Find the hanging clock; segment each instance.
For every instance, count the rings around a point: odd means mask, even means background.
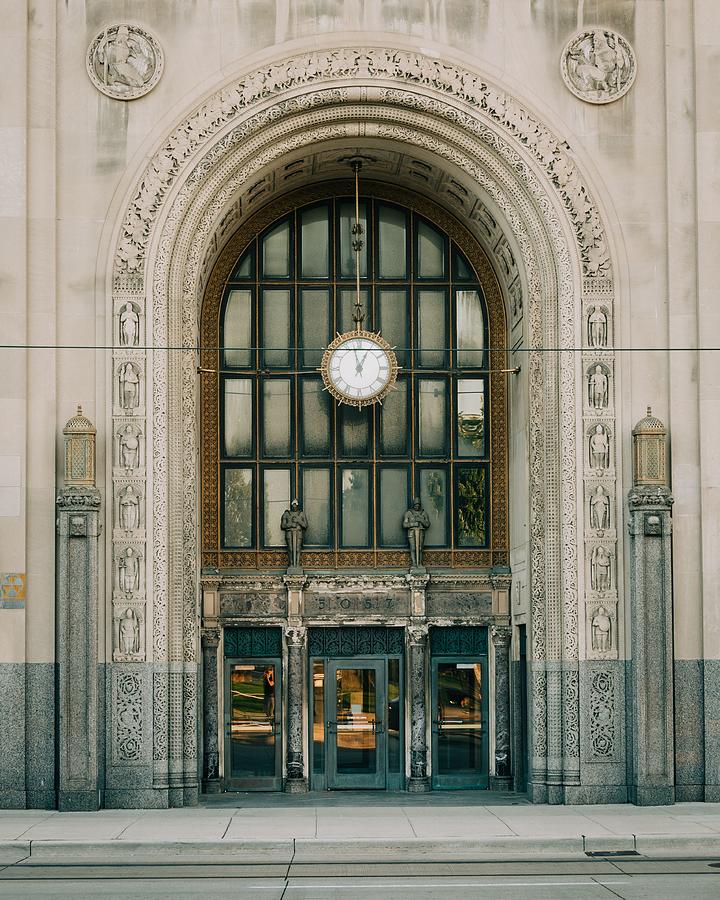
[[[327,348],[323,356],[320,369],[326,389],[340,402],[360,408],[381,401],[394,386],[398,371],[397,359],[391,346],[377,333],[357,329],[337,336]]]

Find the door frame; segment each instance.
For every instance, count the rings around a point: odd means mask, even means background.
[[[384,659],[357,657],[332,657],[327,663],[324,688],[326,757],[326,777],[328,790],[367,789],[385,790],[387,783],[387,668]],[[362,669],[375,671],[375,723],[373,727],[376,738],[376,773],[360,774],[338,774],[337,769],[337,695],[335,690],[337,670]]]
[[[278,657],[225,657],[224,662],[223,682],[224,718],[224,786],[226,791],[280,791],[283,786],[283,731],[282,727],[283,719],[282,658]],[[267,666],[272,664],[275,668],[275,700],[273,722],[275,741],[275,775],[271,777],[232,778],[231,753],[231,738],[230,729],[232,705],[231,688],[231,676],[232,668],[239,665]]]
[[[310,785],[313,790],[343,790],[329,786],[328,731],[328,674],[330,666],[342,661],[343,667],[352,668],[356,662],[378,664],[382,667],[384,683],[385,706],[384,731],[384,750],[385,786],[378,788],[365,788],[379,790],[404,790],[406,781],[405,764],[405,699],[406,695],[405,674],[405,659],[403,654],[390,653],[375,655],[371,654],[360,656],[326,656],[314,655],[309,657],[308,666],[308,749]],[[395,772],[390,771],[390,746],[388,731],[388,723],[389,663],[393,660],[398,660],[399,713],[398,717],[399,733],[399,769]],[[317,662],[322,662],[324,674],[323,701],[323,757],[324,765],[322,771],[314,771],[315,765],[313,731],[314,715],[313,664]]]
[[[432,780],[432,790],[488,789],[489,785],[489,700],[490,686],[488,672],[488,654],[461,655],[457,654],[431,656],[430,699]],[[481,709],[483,726],[482,735],[482,746],[483,768],[476,779],[472,779],[466,775],[439,775],[437,763],[439,758],[438,745],[439,734],[437,693],[438,689],[438,665],[443,663],[470,664],[481,663],[483,676]]]

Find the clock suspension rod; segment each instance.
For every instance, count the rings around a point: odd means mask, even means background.
[[[210,374],[243,376],[259,374],[264,375],[274,374],[279,376],[302,375],[311,375],[315,372],[322,372],[321,368],[312,368],[295,370],[287,369],[267,369],[253,370],[214,368],[196,366],[196,374]],[[437,375],[450,374],[467,376],[493,374],[520,374],[521,366],[511,368],[487,369],[441,369],[435,370],[431,369],[415,370],[415,374],[426,375]],[[404,371],[402,367],[398,367],[399,373]]]

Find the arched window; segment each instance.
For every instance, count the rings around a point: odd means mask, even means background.
[[[406,538],[401,520],[414,495],[419,497],[431,520],[426,537],[427,562],[441,565],[492,564],[493,403],[490,377],[488,311],[482,284],[466,254],[447,232],[418,212],[377,197],[362,197],[360,207],[366,241],[360,257],[364,328],[380,332],[395,347],[400,370],[395,388],[381,404],[359,409],[337,403],[325,390],[318,370],[325,348],[336,334],[354,329],[355,265],[351,232],[355,212],[352,198],[334,197],[293,209],[257,233],[234,262],[215,304],[217,350],[208,355],[219,375],[204,375],[203,403],[212,405],[211,415],[202,418],[216,427],[210,450],[204,434],[204,467],[212,460],[215,486],[204,499],[204,518],[215,518],[214,526],[203,528],[204,564],[259,568],[283,565],[284,538],[279,522],[292,497],[298,497],[308,517],[303,563],[310,566],[405,565]]]

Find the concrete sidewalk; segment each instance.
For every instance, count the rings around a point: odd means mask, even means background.
[[[406,794],[381,803],[375,795],[344,803],[337,796],[328,802],[317,795],[307,795],[300,804],[279,794],[269,800],[247,795],[226,795],[210,805],[176,810],[106,810],[95,813],[0,810],[0,865],[62,863],[69,860],[88,863],[157,863],[163,861],[269,863],[341,860],[345,862],[455,860],[570,859],[595,854],[638,854],[654,857],[720,857],[720,804],[684,803],[669,807],[640,808],[627,805],[570,806],[535,806],[520,800],[481,804],[474,798],[446,798],[436,793],[431,800],[413,802]]]

